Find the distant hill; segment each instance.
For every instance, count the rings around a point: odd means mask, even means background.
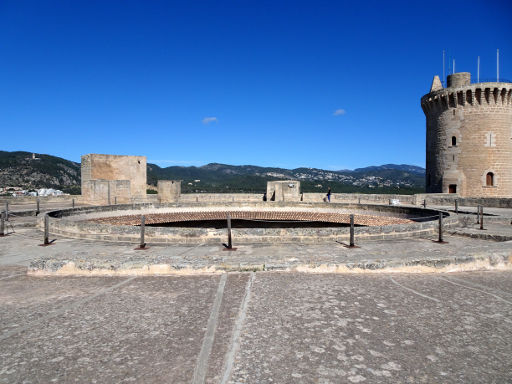
[[[12,152],[0,151],[0,187],[12,187],[21,186],[28,189],[35,188],[56,188],[73,193],[80,193],[80,164],[54,156],[35,154],[35,160],[32,152]]]
[[[290,179],[296,179],[301,181],[301,187],[304,192],[318,192],[326,190],[329,185],[334,192],[391,193],[416,193],[424,191],[425,170],[420,167],[408,165],[387,165],[340,171],[332,171],[313,168],[304,168],[288,169],[247,165],[238,166],[214,163],[199,167],[181,167],[175,166],[163,168],[153,164],[148,164],[148,183],[155,185],[158,179],[174,179],[183,180],[182,191],[187,192],[265,192],[267,180]]]
[[[162,168],[154,164],[148,164],[147,172],[148,184],[155,185],[159,179],[182,180],[182,192],[243,192],[264,193],[267,180],[296,179],[300,181],[303,192],[324,192],[330,186],[334,192],[345,193],[355,192],[368,193],[417,193],[423,191],[425,170],[418,166],[389,164],[351,170],[333,171],[311,168],[288,169],[247,165],[237,166],[213,163],[198,167],[184,167],[174,166]],[[80,164],[54,156],[36,154],[36,159],[32,158],[32,152],[10,152],[0,151],[0,187],[19,186],[26,188],[39,188],[48,187],[61,189],[70,193],[80,193]]]
[[[394,170],[416,173],[421,175],[425,175],[425,169],[421,167],[412,165],[400,164],[401,165],[393,164],[387,164],[379,166],[371,166],[363,168],[358,168],[353,170],[353,172],[371,172],[375,171]],[[339,171],[342,172],[344,171]]]

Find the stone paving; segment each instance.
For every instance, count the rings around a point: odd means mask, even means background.
[[[51,246],[43,247],[37,246],[43,242],[41,231],[31,228],[20,228],[14,233],[0,240],[0,253],[4,260],[18,263],[25,261],[32,274],[115,274],[122,275],[183,274],[226,271],[287,270],[319,272],[326,271],[332,272],[371,271],[390,268],[423,272],[438,268],[449,270],[467,270],[482,268],[512,268],[512,242],[500,242],[445,235],[445,244],[436,243],[436,235],[430,238],[381,241],[366,241],[356,244],[357,248],[348,248],[347,244],[332,242],[315,245],[292,244],[270,245],[237,245],[234,238],[235,251],[226,251],[222,245],[209,245],[201,244],[194,246],[175,245],[171,246],[150,246],[145,250],[136,250],[137,244],[121,244],[61,238],[57,237]]]
[[[25,275],[20,267],[1,267],[0,293],[0,383],[119,383],[124,382],[163,383],[430,383],[509,382],[512,369],[512,320],[512,272],[504,271],[440,274],[316,274],[265,272],[193,276],[131,277],[34,277]]]
[[[512,376],[512,242],[464,237],[460,234],[478,231],[473,224],[457,229],[463,232],[445,236],[446,244],[434,243],[435,238],[361,242],[356,249],[332,242],[318,245],[285,244],[268,246],[245,245],[230,253],[220,246],[152,246],[146,251],[137,251],[131,245],[58,238],[52,246],[40,247],[42,235],[27,218],[17,222],[16,233],[0,239],[0,383],[119,383],[123,382],[162,383],[468,383],[476,382],[507,383]],[[26,272],[54,272],[71,261],[76,266],[67,272],[80,272],[90,276],[31,275]],[[486,233],[508,235],[512,228],[504,221],[489,222]],[[139,276],[146,273],[163,273],[167,276]],[[93,276],[100,269],[107,275]],[[433,271],[439,273],[406,273]]]

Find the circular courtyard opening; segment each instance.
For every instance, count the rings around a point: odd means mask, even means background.
[[[170,205],[147,204],[86,207],[50,212],[50,232],[70,237],[118,242],[137,243],[140,236],[140,227],[143,216],[145,224],[145,241],[154,244],[222,244],[226,239],[227,218],[230,217],[234,240],[237,244],[250,243],[270,244],[291,242],[310,243],[348,240],[350,216],[354,215],[356,236],[360,241],[366,239],[394,239],[433,234],[437,231],[439,211],[414,207],[333,203],[329,204],[303,203],[271,204],[265,203],[227,204],[208,204]],[[457,219],[444,211],[444,226],[456,225]],[[40,226],[44,225],[41,217]]]

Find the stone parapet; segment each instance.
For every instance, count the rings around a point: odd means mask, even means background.
[[[159,208],[149,204],[136,206],[130,205],[112,207],[89,207],[61,210],[50,213],[50,232],[68,237],[118,242],[136,243],[139,239],[141,229],[133,225],[109,225],[88,220],[100,218],[95,213],[102,213],[108,216],[131,215],[138,216],[156,213]],[[331,204],[331,210],[351,210],[354,214],[363,216],[367,214],[377,215],[386,213],[392,217],[409,219],[405,222],[398,224],[369,226],[356,228],[356,235],[359,240],[376,239],[380,240],[430,235],[437,231],[437,219],[439,211],[409,207],[396,207],[384,206]],[[240,243],[281,243],[285,242],[304,243],[317,243],[327,241],[344,241],[349,239],[349,228],[345,227],[311,228],[299,228],[233,228],[233,238]],[[226,230],[211,228],[155,227],[146,227],[146,242],[156,244],[196,244],[201,243],[220,244],[226,240]],[[457,217],[444,212],[446,228],[458,225]],[[276,207],[268,209],[277,212],[293,208],[285,206],[281,209]],[[43,226],[43,218],[39,217],[38,222],[39,227]],[[313,209],[326,209],[315,205],[309,205]],[[181,209],[191,209],[185,207]]]
[[[181,181],[171,180],[158,180],[157,186],[158,192],[158,201],[161,203],[170,203],[177,202],[181,195]]]

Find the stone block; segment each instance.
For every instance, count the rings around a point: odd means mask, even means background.
[[[289,180],[285,181],[267,181],[267,201],[275,201],[279,202],[286,201],[300,201],[300,182],[293,180]]]
[[[123,204],[131,202],[131,191],[130,186],[131,182],[128,180],[88,180],[82,183],[82,195],[86,197],[86,201],[91,204],[100,205],[114,204],[116,202],[119,204]]]
[[[117,181],[129,182],[129,198],[124,200],[125,192],[121,193],[119,197],[128,203],[134,199],[143,199],[146,197],[147,177],[147,162],[145,156],[129,156],[115,155],[93,154],[88,154],[81,157],[81,171],[82,193],[85,202],[94,203],[99,200],[98,196],[106,196],[104,191],[100,193],[100,189],[108,188],[109,183],[102,183],[102,181]],[[121,183],[119,188],[122,189],[125,184]],[[110,183],[111,188],[115,184]],[[94,194],[95,189],[98,193]]]
[[[181,195],[181,181],[169,180],[158,180],[157,186],[158,194],[158,199],[159,203],[173,203],[178,201]]]

